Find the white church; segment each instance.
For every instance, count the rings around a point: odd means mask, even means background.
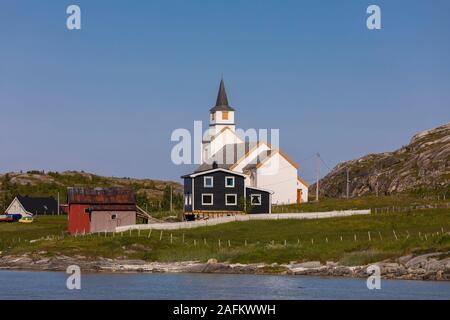
[[[200,172],[210,170],[214,167],[224,169],[245,175],[245,186],[268,190],[272,192],[272,204],[287,204],[304,203],[308,201],[308,183],[299,176],[299,166],[278,148],[274,148],[266,141],[249,141],[236,132],[235,115],[235,109],[230,106],[228,100],[223,79],[220,84],[216,105],[210,111],[210,122],[209,129],[202,143],[201,165],[197,168],[196,172]]]

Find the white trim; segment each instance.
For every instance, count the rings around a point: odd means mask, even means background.
[[[191,179],[191,185],[192,191],[191,189],[192,199],[192,203],[191,210],[193,213],[195,205],[194,204],[195,200],[194,202],[195,197],[194,196],[195,191],[194,184],[194,179]]]
[[[249,203],[253,206],[262,206],[262,195],[260,194],[250,194],[250,201],[251,203]],[[255,196],[259,197],[259,204],[254,204],[252,203],[253,201],[252,197],[253,197]]]
[[[214,186],[214,177],[212,176],[205,176],[203,180],[203,187],[206,188],[213,188]],[[207,185],[206,181],[208,180],[206,179],[211,179],[211,184],[209,185]]]
[[[225,169],[221,168],[216,168],[218,169],[213,169],[205,171],[192,174],[187,177],[195,178],[195,177],[204,175],[220,171],[231,174],[244,177],[245,179],[246,175],[241,173]]]
[[[225,176],[225,188],[234,188],[235,186],[235,176]],[[228,186],[227,183],[227,179],[232,179],[233,183],[232,186]]]
[[[246,187],[246,189],[251,189],[259,191],[268,192],[269,194],[273,194],[275,193],[271,190],[261,188],[257,187]]]
[[[225,194],[225,205],[228,206],[236,206],[237,204],[237,194]],[[228,203],[227,198],[229,196],[234,196],[235,198],[235,202],[233,203]]]
[[[272,194],[269,194],[269,214],[272,214]]]
[[[214,205],[214,194],[206,193],[205,194],[201,194],[201,202],[203,206],[210,206]],[[205,196],[211,196],[211,203],[204,203],[203,198]]]

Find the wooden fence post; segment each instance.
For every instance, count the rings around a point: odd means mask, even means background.
[[[395,230],[393,230],[393,234],[394,234],[396,240],[398,240],[398,238],[395,232]]]

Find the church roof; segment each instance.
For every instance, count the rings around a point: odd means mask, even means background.
[[[261,152],[258,156],[243,168],[243,172],[246,172],[253,169],[257,169],[260,164],[264,162],[267,158],[271,157],[274,151],[272,150],[268,150]]]
[[[222,111],[235,111],[229,104],[226,92],[224,81],[225,80],[221,79],[216,104],[213,108],[210,109],[211,112]]]
[[[232,144],[228,144],[224,146],[218,151],[214,154],[208,163],[204,163],[197,168],[195,172],[199,172],[209,170],[213,167],[212,163],[216,161],[218,168],[226,169],[228,170],[250,151],[257,143],[251,142],[246,142],[244,143]]]

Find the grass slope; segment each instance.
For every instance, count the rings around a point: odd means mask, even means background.
[[[406,194],[399,194],[394,196],[382,196],[378,197],[374,196],[368,196],[353,198],[347,200],[345,199],[323,198],[318,202],[311,201],[307,203],[299,204],[274,206],[272,211],[273,213],[312,212],[320,212],[338,210],[365,209],[384,208],[410,208],[411,206],[432,205],[441,205],[450,203],[450,199],[441,199],[433,201],[427,199]]]
[[[365,264],[411,253],[446,251],[450,250],[450,212],[447,208],[406,213],[385,214],[317,220],[297,220],[240,222],[189,230],[181,230],[173,232],[147,231],[118,234],[103,234],[78,237],[62,237],[62,232],[65,228],[65,219],[61,217],[42,217],[33,225],[5,224],[0,225],[0,250],[5,254],[35,253],[45,251],[49,255],[81,255],[92,258],[101,257],[123,257],[165,262],[194,260],[205,261],[211,258],[237,263],[287,263],[291,261],[337,261],[349,265]],[[31,243],[29,239],[48,238]],[[371,235],[370,242],[368,231]]]

